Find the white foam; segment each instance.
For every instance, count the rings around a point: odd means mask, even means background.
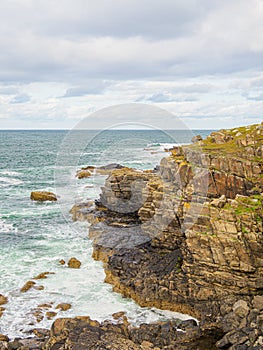
[[[15,178],[4,177],[0,177],[0,187],[6,187],[12,185],[17,186],[15,185],[19,185],[23,183],[23,181]]]
[[[2,175],[13,176],[17,177],[21,175],[22,174],[15,171],[11,171],[5,170],[4,171],[0,171],[0,172]]]
[[[17,228],[15,228],[12,224],[8,224],[4,221],[1,218],[0,221],[0,233],[6,233],[14,231],[17,232]]]

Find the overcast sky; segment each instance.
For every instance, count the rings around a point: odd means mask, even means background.
[[[60,129],[71,128],[82,119],[104,107],[125,103],[143,103],[163,108],[180,118],[191,128],[204,129],[215,129],[262,122],[263,100],[263,0],[84,0],[1,0],[0,5],[0,129]],[[115,124],[114,116],[110,115],[105,122]],[[125,115],[118,122],[131,121]],[[90,128],[97,128],[91,117]]]

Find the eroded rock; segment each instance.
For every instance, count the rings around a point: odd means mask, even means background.
[[[30,195],[31,200],[36,201],[41,201],[39,202],[48,201],[57,201],[57,197],[54,193],[46,191],[34,191],[32,192],[31,193],[31,197]]]
[[[81,264],[81,262],[77,259],[74,257],[72,257],[68,262],[68,267],[71,268],[77,269],[80,268]]]

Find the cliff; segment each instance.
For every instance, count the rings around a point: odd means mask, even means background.
[[[56,321],[45,349],[66,349],[69,343],[78,348],[87,337],[94,340],[94,348],[139,349],[201,349],[258,350],[263,348],[263,231],[262,227],[263,209],[263,124],[211,133],[205,141],[198,136],[192,145],[171,148],[169,156],[163,159],[154,171],[141,171],[125,168],[113,170],[107,178],[99,198],[94,205],[90,203],[77,205],[72,209],[73,219],[88,220],[91,224],[88,234],[93,241],[93,258],[103,261],[106,274],[105,281],[112,284],[115,291],[132,298],[143,306],[152,306],[191,314],[199,319],[200,325],[186,323],[187,332],[182,332],[169,322],[133,328],[124,320],[117,326],[110,323],[100,324],[90,320],[80,320]],[[102,343],[114,333],[118,335],[116,342]],[[68,324],[66,331],[59,322]]]

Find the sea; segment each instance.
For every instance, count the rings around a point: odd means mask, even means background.
[[[187,130],[168,131],[152,130],[112,130],[96,131],[80,130],[76,131],[56,130],[35,130],[25,131],[5,130],[0,132],[0,293],[9,298],[0,321],[0,333],[8,335],[12,339],[16,337],[26,337],[33,328],[48,328],[57,317],[72,317],[80,315],[88,315],[93,319],[100,321],[111,318],[112,313],[124,311],[131,323],[136,324],[173,318],[186,319],[190,316],[151,308],[142,308],[133,301],[113,292],[111,285],[104,283],[105,276],[102,263],[92,259],[92,243],[88,237],[88,222],[72,222],[69,210],[75,203],[98,198],[106,176],[96,175],[79,181],[76,176],[76,171],[82,167],[90,165],[99,166],[115,163],[142,170],[154,168],[167,153],[164,151],[174,145],[190,143],[193,135],[199,134],[204,137],[211,132],[206,130],[191,131]],[[30,200],[30,193],[35,190],[45,190],[55,192],[58,197],[58,202],[35,202]],[[44,312],[42,322],[36,322],[35,312],[40,304],[50,304],[48,311],[57,312],[55,318],[49,320]],[[23,294],[20,289],[26,282],[43,272],[53,272],[46,279],[36,280],[36,287]],[[75,256],[82,264],[80,269],[71,269],[59,263],[61,259],[66,261]],[[73,306],[67,311],[57,311],[56,306],[61,303],[69,303]]]

